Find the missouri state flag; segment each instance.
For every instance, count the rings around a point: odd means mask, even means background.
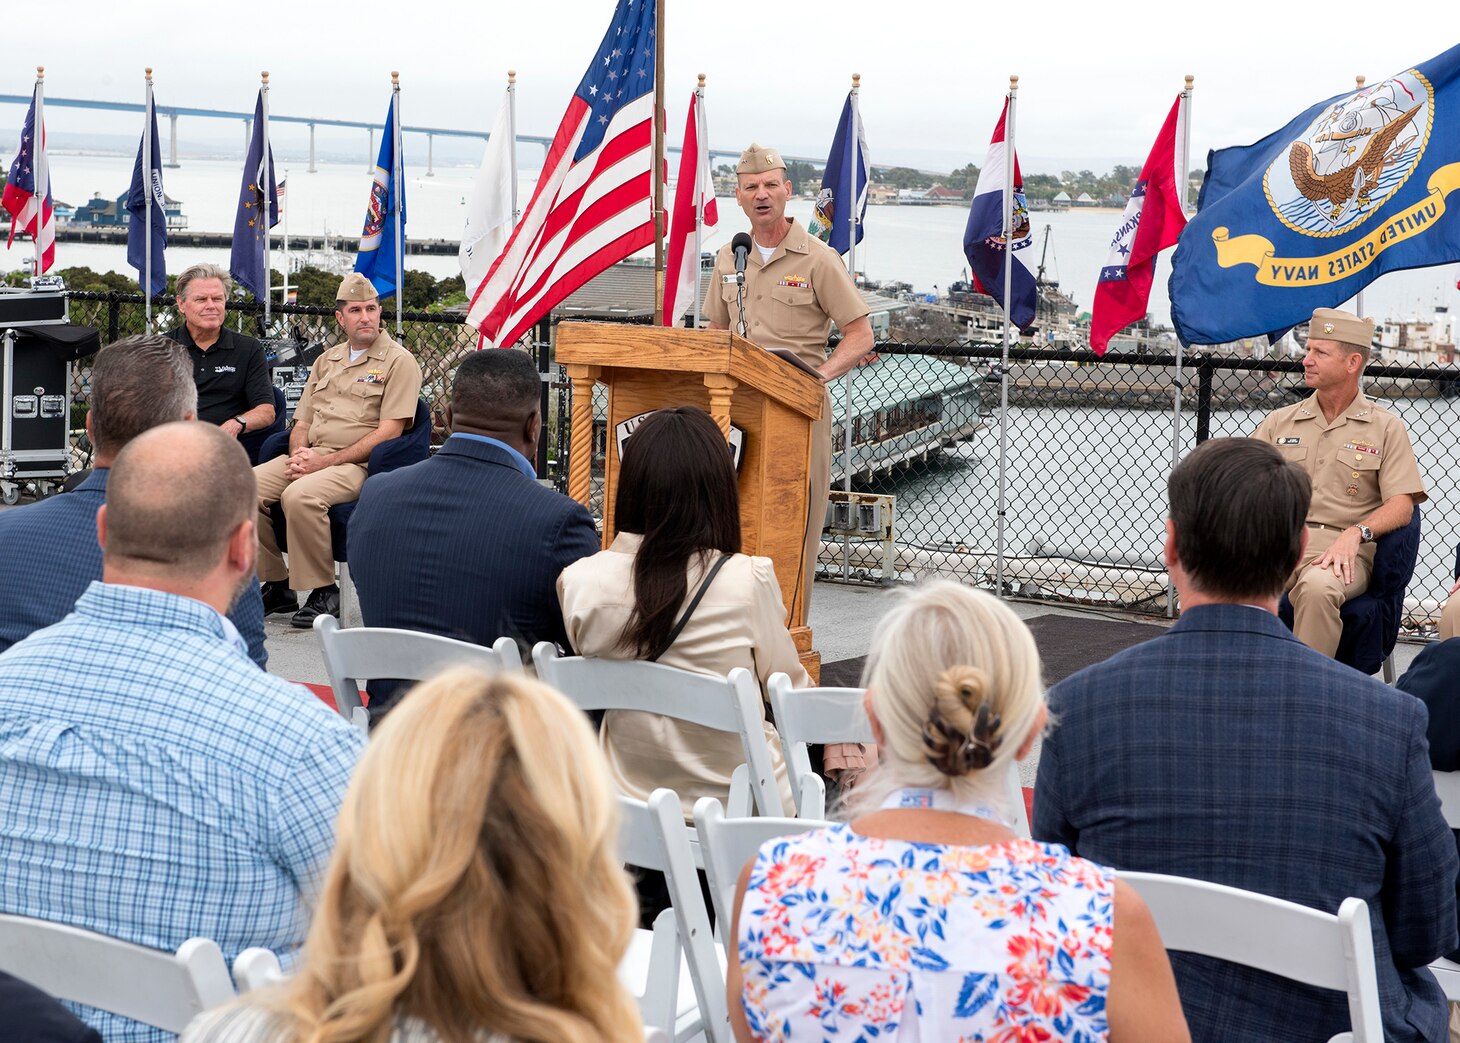
[[[1036,310],[1036,280],[1031,264],[1032,243],[1031,228],[1017,155],[1013,159],[1013,181],[1012,236],[1006,239],[1004,232],[1004,206],[1006,151],[1014,143],[1005,141],[1008,104],[1006,100],[977,183],[964,236],[964,251],[975,277],[976,288],[998,300],[1013,325],[1022,329],[1033,322]],[[1014,250],[1009,293],[1004,284],[1006,251],[1009,247]]]
[[[1380,275],[1390,271],[1443,264],[1460,260],[1460,171],[1460,48],[1460,44],[1432,59],[1311,106],[1285,126],[1252,145],[1211,152],[1196,214],[1184,230],[1174,256],[1170,288],[1173,323],[1184,344],[1219,344],[1262,333],[1275,337],[1308,318],[1314,308],[1339,306]]]
[[[1183,207],[1185,119],[1184,97],[1177,96],[1134,187],[1098,279],[1093,301],[1090,342],[1095,355],[1103,356],[1112,335],[1145,316],[1154,274],[1156,254],[1176,243],[1186,223]]]

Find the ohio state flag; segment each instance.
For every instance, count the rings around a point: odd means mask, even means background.
[[[1111,337],[1130,324],[1145,317],[1154,274],[1154,258],[1162,250],[1175,245],[1186,222],[1182,204],[1185,174],[1183,157],[1185,110],[1182,98],[1179,94],[1163,125],[1133,189],[1098,280],[1093,302],[1090,341],[1094,354],[1103,357]]]

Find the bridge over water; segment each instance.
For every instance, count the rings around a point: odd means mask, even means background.
[[[156,112],[169,120],[169,132],[167,168],[177,168],[178,121],[180,117],[235,120],[243,123],[243,150],[246,155],[251,132],[253,112],[156,104]],[[365,130],[367,134],[366,163],[373,170],[376,158],[375,133],[383,130],[383,123],[312,116],[294,116],[269,112],[269,122],[307,125],[309,132],[309,160],[307,172],[315,172],[315,130],[319,126]],[[433,143],[436,136],[489,140],[489,132],[455,128],[402,125],[402,134],[425,135],[427,140],[427,176],[433,176]],[[45,97],[45,107],[72,108],[96,111],[145,113],[142,103],[53,97]],[[518,133],[515,140],[543,147],[545,154],[552,137]],[[31,95],[0,94],[0,103],[27,106],[31,103]],[[823,164],[825,159],[785,155],[787,161]],[[741,152],[712,149],[709,156],[737,158]],[[670,146],[669,151],[678,152],[678,148]]]

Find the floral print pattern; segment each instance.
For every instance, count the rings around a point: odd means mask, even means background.
[[[1106,1013],[1113,917],[1113,873],[1053,845],[1021,840],[971,849],[864,837],[841,825],[767,843],[757,856],[742,909],[737,946],[745,985],[742,1000],[752,1033],[763,1040],[875,1043],[891,1039],[984,1043],[1095,1043],[1108,1039]]]

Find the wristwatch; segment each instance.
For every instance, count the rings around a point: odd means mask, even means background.
[[[237,415],[231,418],[232,420],[240,425],[241,429],[240,434],[247,431],[247,425],[246,421],[242,415]]]
[[[1361,543],[1364,544],[1375,542],[1375,537],[1371,528],[1362,524],[1357,525],[1361,538]]]

